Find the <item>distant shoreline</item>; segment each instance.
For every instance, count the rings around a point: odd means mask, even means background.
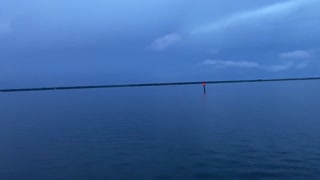
[[[153,83],[131,84],[111,85],[107,85],[85,86],[71,86],[51,87],[29,88],[6,89],[1,89],[0,92],[15,92],[36,91],[45,91],[64,90],[87,89],[92,89],[111,88],[115,88],[136,87],[140,87],[161,86],[169,86],[190,85],[195,85],[197,84],[202,85],[203,83],[210,84],[218,84],[239,83],[245,83],[266,82],[270,82],[291,81],[303,81],[316,80],[320,80],[320,77],[309,77],[305,78],[292,78],[270,79],[266,79],[244,80],[236,80],[214,81],[206,81],[188,82],[184,82],[162,83]]]

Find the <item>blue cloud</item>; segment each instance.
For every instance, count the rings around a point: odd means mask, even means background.
[[[181,35],[180,35],[176,33],[170,33],[172,34],[168,34],[162,37],[158,38],[152,42],[152,44],[148,47],[151,49],[157,51],[162,51],[171,46],[175,44],[181,40]]]
[[[220,19],[202,26],[194,28],[191,32],[191,34],[194,34],[210,32],[215,32],[223,30],[228,27],[237,25],[241,25],[241,23],[247,23],[251,21],[273,20],[284,16],[294,12],[299,9],[303,8],[304,6],[311,5],[314,3],[319,3],[319,1],[315,0],[290,0],[292,1],[288,1],[279,3],[269,6],[262,8],[249,11],[246,11],[235,14],[225,18]]]
[[[287,53],[282,53],[278,56],[280,56],[280,58],[285,59],[304,59],[311,58],[312,56],[310,52],[303,50],[294,50],[296,51],[285,52]]]

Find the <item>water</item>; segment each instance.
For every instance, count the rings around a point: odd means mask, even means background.
[[[32,92],[0,94],[0,179],[49,180],[92,179],[90,180],[119,179],[246,179],[250,178],[273,179],[320,179],[320,81],[295,82],[207,85],[207,95],[202,95],[202,86],[159,87],[141,88]]]

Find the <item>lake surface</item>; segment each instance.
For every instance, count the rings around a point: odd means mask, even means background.
[[[251,178],[260,179],[320,179],[320,81],[302,81],[296,82],[256,83],[216,85],[207,85],[207,95],[203,94],[201,86],[184,86],[83,90],[11,93],[0,93],[0,180],[53,180],[58,180],[151,179],[246,179]]]

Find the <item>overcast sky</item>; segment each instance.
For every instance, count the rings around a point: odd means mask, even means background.
[[[320,76],[320,0],[203,0],[199,1],[185,0],[30,0],[26,1],[16,0],[1,0],[0,5],[0,76],[1,88],[26,86],[71,85],[120,83],[161,82],[207,80],[273,78],[292,77]]]

